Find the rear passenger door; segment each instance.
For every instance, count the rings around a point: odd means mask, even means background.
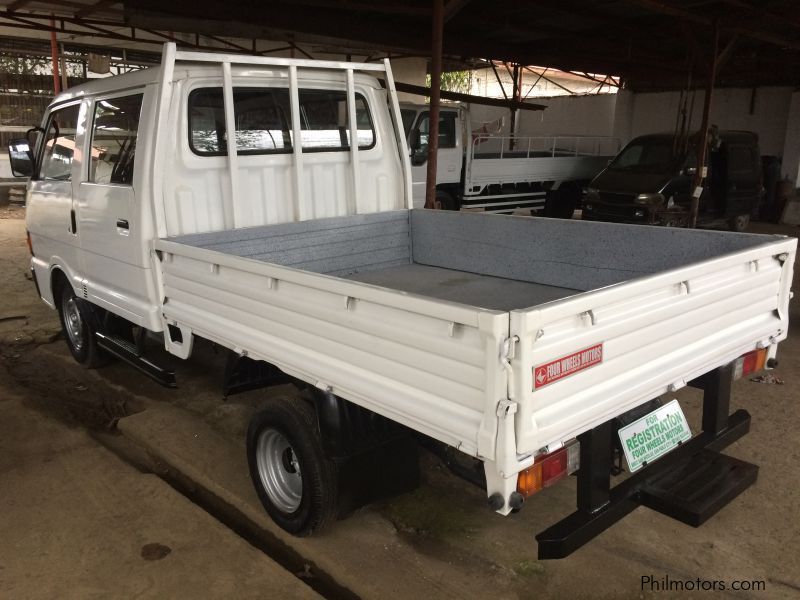
[[[129,92],[95,99],[90,105],[87,123],[87,145],[85,166],[82,170],[77,202],[83,264],[89,299],[106,308],[136,323],[140,323],[148,309],[147,294],[147,268],[141,248],[141,225],[137,208],[134,174],[136,167],[136,144],[144,91]]]

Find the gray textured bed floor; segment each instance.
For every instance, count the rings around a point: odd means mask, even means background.
[[[411,264],[355,273],[345,276],[344,278],[394,289],[484,308],[505,311],[524,308],[576,294],[581,291],[567,288],[527,282],[417,264]]]

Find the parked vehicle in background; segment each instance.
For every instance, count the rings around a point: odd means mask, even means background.
[[[473,122],[469,108],[459,103],[440,107],[439,142],[437,161],[436,207],[455,211],[464,208],[496,213],[508,213],[521,208],[539,211],[545,216],[570,218],[579,205],[584,186],[603,168],[619,149],[619,142],[616,138],[583,136],[547,136],[531,137],[505,136],[482,132],[479,124]],[[424,207],[427,172],[429,112],[427,105],[401,104],[401,112],[411,156],[414,208]]]
[[[412,488],[418,473],[412,433],[464,461],[471,480],[484,490],[489,509],[504,516],[522,507],[526,498],[577,472],[577,511],[538,536],[541,558],[564,557],[641,504],[697,526],[755,481],[757,467],[718,452],[748,431],[750,417],[744,409],[729,415],[730,381],[769,366],[788,330],[788,307],[796,240],[777,236],[737,235],[701,230],[655,230],[589,222],[412,209],[410,163],[390,63],[358,63],[184,52],[167,43],[161,66],[79,85],[58,96],[46,112],[38,143],[14,142],[11,151],[17,173],[29,174],[27,222],[33,279],[44,302],[58,311],[66,343],[77,363],[96,368],[115,355],[168,387],[177,387],[175,375],[153,351],[154,338],[174,357],[188,360],[198,339],[228,350],[223,394],[293,383],[296,393],[268,397],[249,425],[246,449],[252,481],[265,509],[279,526],[295,535],[309,535],[374,496],[376,486],[391,493]],[[687,384],[705,389],[702,431],[693,437],[673,392]],[[612,469],[624,462],[633,474],[610,490]]]
[[[692,185],[696,172],[696,135],[682,141],[669,134],[652,134],[638,137],[629,142],[607,167],[593,179],[587,190],[583,205],[583,219],[671,226],[684,226],[688,223],[692,196]],[[758,205],[762,193],[760,157],[757,134],[743,131],[722,131],[709,136],[708,168],[704,189],[699,201],[698,224],[726,223],[733,231],[743,231],[749,223],[750,215]]]

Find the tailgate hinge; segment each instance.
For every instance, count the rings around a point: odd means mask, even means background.
[[[502,344],[501,349],[501,362],[507,374],[507,396],[509,400],[515,400],[514,380],[511,362],[515,357],[516,345],[519,341],[519,337],[515,335],[505,339]]]

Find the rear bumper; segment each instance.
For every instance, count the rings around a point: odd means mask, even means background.
[[[581,447],[581,466],[578,472],[577,510],[568,516],[537,535],[539,559],[565,558],[641,505],[697,528],[756,481],[758,466],[724,455],[718,452],[749,432],[750,414],[742,409],[728,416],[732,366],[727,365],[704,376],[691,384],[704,390],[703,413],[703,432],[611,489],[610,484],[611,449],[614,434],[613,421],[609,421],[579,436]]]
[[[688,218],[688,213],[678,208],[668,210],[658,206],[652,206],[640,204],[627,204],[611,203],[595,200],[589,202],[584,201],[582,219],[587,220],[635,224],[684,226]]]

